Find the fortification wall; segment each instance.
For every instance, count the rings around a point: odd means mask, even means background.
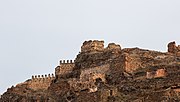
[[[73,70],[75,65],[73,60],[60,60],[60,66],[57,66],[55,69],[55,74],[56,76],[68,74],[72,72]]]
[[[43,90],[47,89],[50,85],[53,79],[54,80],[55,79],[54,74],[50,74],[52,75],[49,74],[47,75],[40,75],[42,76],[38,75],[32,76],[32,79],[31,80],[27,82],[27,86],[32,89],[34,90],[38,90],[42,89]]]
[[[103,51],[104,49],[104,41],[93,40],[95,41],[89,40],[91,41],[85,41],[81,47],[81,52],[90,52],[99,51]]]

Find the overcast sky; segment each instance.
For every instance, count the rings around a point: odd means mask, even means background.
[[[85,40],[94,39],[105,39],[105,46],[110,42],[114,42],[120,44],[123,48],[128,47],[137,47],[166,52],[168,42],[175,41],[180,45],[180,0],[0,0],[0,93],[2,94],[7,88],[29,79],[33,75],[54,73],[54,68],[57,66],[60,59],[74,59],[80,50],[80,47]]]

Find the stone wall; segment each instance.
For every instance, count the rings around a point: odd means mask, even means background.
[[[55,69],[55,75],[57,76],[64,75],[68,74],[72,72],[75,65],[73,61],[74,60],[66,60],[68,61],[63,60],[63,62],[61,59],[60,64],[60,66],[57,66]]]
[[[103,51],[104,49],[104,41],[93,40],[95,41],[89,40],[91,41],[85,41],[81,47],[81,52],[90,52]]]
[[[33,76],[32,75],[32,79],[20,84],[15,85],[18,86],[23,86],[21,85],[26,84],[28,88],[30,88],[34,90],[44,90],[48,89],[48,88],[50,85],[53,79],[54,80],[55,79],[54,74],[50,75],[51,74],[46,75],[45,76],[43,75],[39,76],[41,75],[35,76],[37,75]]]

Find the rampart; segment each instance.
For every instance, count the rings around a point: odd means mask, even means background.
[[[58,76],[64,75],[68,74],[72,72],[75,65],[73,60],[60,60],[60,65],[55,68],[55,75]]]
[[[34,90],[45,89],[47,89],[50,85],[53,79],[54,81],[55,77],[54,74],[49,74],[47,75],[38,75],[32,76],[32,79],[28,81],[27,82],[28,87]]]
[[[93,41],[91,40],[87,41],[85,41],[81,47],[81,52],[90,52],[103,51],[104,49],[104,41],[100,41],[96,40]]]

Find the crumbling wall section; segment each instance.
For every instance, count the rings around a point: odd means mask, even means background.
[[[104,82],[105,80],[105,73],[109,73],[108,72],[110,68],[110,65],[109,64],[103,65],[91,68],[85,69],[81,71],[80,80],[84,80],[82,81],[94,79],[98,77],[98,75],[100,79],[101,78]]]
[[[104,49],[104,41],[100,41],[96,40],[93,41],[91,40],[87,41],[85,41],[81,47],[81,51],[82,53],[85,52],[90,52],[103,51]]]
[[[95,83],[93,80],[89,81],[81,81],[77,79],[71,79],[73,80],[69,80],[68,82],[70,85],[71,89],[75,91],[79,91],[86,90],[90,92],[94,92],[97,91],[97,86],[93,83]]]
[[[114,49],[121,50],[121,46],[117,44],[113,43],[109,43],[107,48],[105,49],[108,50],[113,50]]]
[[[135,70],[136,70],[141,67],[141,62],[137,60],[136,59],[136,58],[131,56],[127,53],[124,53],[123,56],[123,61],[124,69],[125,71],[130,73],[134,71]]]

